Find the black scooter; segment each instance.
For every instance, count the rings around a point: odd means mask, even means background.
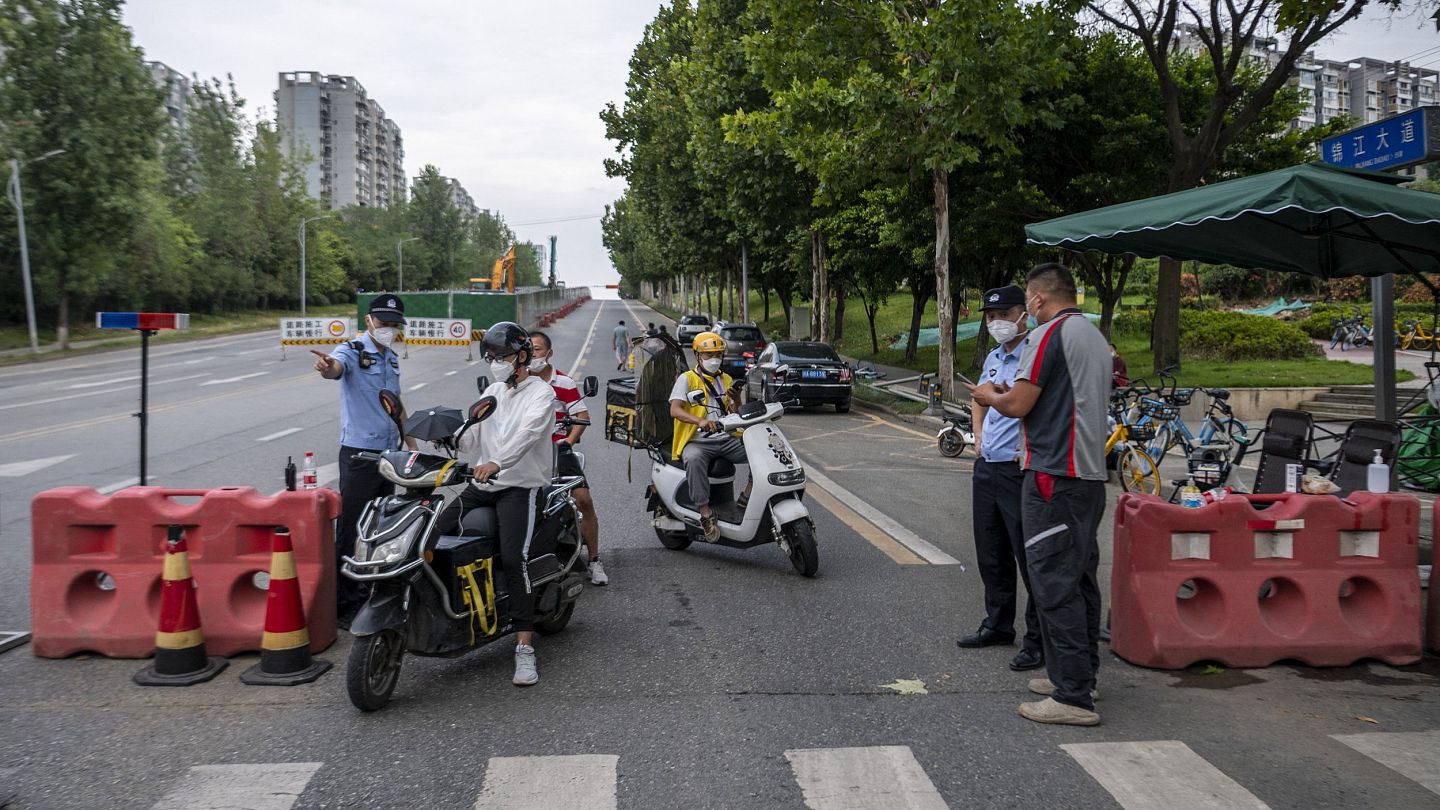
[[[351,555],[343,557],[342,575],[372,586],[371,593],[350,626],[354,639],[347,666],[346,684],[350,701],[363,712],[375,711],[387,705],[398,681],[405,653],[453,658],[496,640],[514,630],[506,611],[509,596],[499,567],[497,518],[493,507],[466,510],[457,536],[441,536],[437,518],[456,495],[437,490],[469,481],[474,472],[457,458],[453,428],[437,441],[449,452],[445,456],[402,450],[357,454],[377,463],[381,475],[404,490],[400,494],[379,498],[367,505],[359,520],[356,546]],[[543,635],[558,633],[569,623],[584,585],[579,516],[570,491],[584,479],[570,476],[541,491],[542,512],[531,545],[528,569],[535,597],[535,630]],[[406,435],[408,428],[435,414],[420,413],[401,424],[401,400],[386,390],[380,394],[383,407]],[[485,397],[471,406],[460,433],[484,421],[496,406],[494,397]],[[563,424],[589,424],[584,420],[566,419]]]

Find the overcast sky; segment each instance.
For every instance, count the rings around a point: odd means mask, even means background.
[[[606,102],[623,100],[629,55],[659,6],[658,0],[411,0],[405,4],[380,0],[128,0],[124,18],[147,57],[200,77],[232,75],[253,116],[261,108],[271,118],[278,72],[304,70],[355,76],[403,130],[406,173],[413,178],[427,162],[461,181],[480,207],[500,211],[521,238],[540,242],[558,235],[558,275],[571,284],[601,284],[617,280],[600,239],[599,215],[623,191],[622,182],[605,177],[601,161],[614,154],[597,114]],[[1421,27],[1413,17],[1386,24],[1383,13],[1372,13],[1317,49],[1323,58],[1406,58],[1440,68],[1440,42],[1432,23]],[[588,219],[529,225],[523,223],[578,218]]]

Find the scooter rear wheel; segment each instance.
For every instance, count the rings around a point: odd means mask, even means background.
[[[951,458],[961,456],[967,443],[957,430],[948,430],[937,439],[938,450],[943,456]]]
[[[357,638],[352,646],[347,663],[346,683],[348,695],[353,705],[365,712],[377,711],[387,705],[398,681],[404,656],[404,637],[398,630],[386,629],[372,635]]]
[[[692,542],[690,535],[686,532],[675,532],[657,528],[655,530],[657,538],[666,549],[677,550],[685,550]]]
[[[558,612],[544,619],[539,619],[534,622],[534,629],[541,634],[546,636],[556,634],[565,629],[572,617],[576,606],[576,602],[569,602]]]
[[[788,556],[796,571],[806,577],[814,577],[818,571],[819,557],[813,526],[808,519],[799,519],[791,522],[782,528],[789,546]]]

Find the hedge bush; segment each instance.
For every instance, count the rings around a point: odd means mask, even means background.
[[[1274,359],[1279,360],[1299,359],[1319,355],[1320,351],[1296,324],[1235,312],[1182,310],[1180,314],[1182,356],[1195,359],[1233,361]],[[1116,316],[1111,330],[1117,335],[1148,336],[1151,328],[1152,313],[1148,310],[1132,309]]]

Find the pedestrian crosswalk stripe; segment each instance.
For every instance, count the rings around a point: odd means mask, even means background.
[[[573,755],[560,756],[494,757],[489,759],[482,792],[475,804],[476,810],[554,810],[559,807],[568,810],[614,810],[617,806],[618,755]]]
[[[1183,743],[1172,740],[1106,743],[1062,744],[1061,748],[1067,752],[1127,810],[1172,810],[1185,807],[1202,807],[1214,810],[1266,810],[1267,805]]]
[[[1346,735],[1330,735],[1336,740],[1413,780],[1432,792],[1440,795],[1440,731],[1421,732],[1380,732]]]
[[[806,806],[814,810],[949,810],[947,806],[908,746],[879,746],[873,747],[805,749],[785,751],[802,791]]]
[[[186,776],[163,798],[153,806],[153,810],[284,810],[290,810],[322,762],[198,766],[190,768]]]

